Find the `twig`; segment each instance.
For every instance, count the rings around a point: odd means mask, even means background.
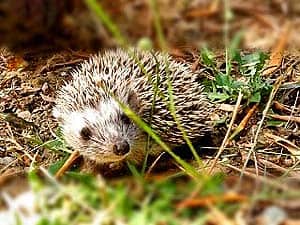
[[[282,61],[284,51],[286,47],[288,40],[288,39],[290,32],[291,24],[290,22],[286,22],[284,26],[281,34],[278,41],[274,47],[271,54],[270,59],[267,66],[268,67],[265,71],[264,69],[263,75],[266,76],[272,74],[280,65]]]
[[[276,109],[281,111],[282,112],[291,113],[292,110],[287,107],[281,103],[277,101],[274,101],[273,104]]]
[[[222,202],[243,202],[247,200],[247,196],[233,192],[228,192],[221,195],[219,195],[205,196],[192,199],[186,199],[178,203],[177,208],[181,209],[184,208],[196,208],[208,206],[210,204],[214,204]]]
[[[265,165],[269,168],[271,168],[277,170],[277,171],[285,174],[285,176],[289,175],[291,177],[298,179],[300,179],[300,174],[295,171],[293,171],[289,169],[284,168],[279,165],[277,165],[277,164],[264,159],[260,159],[259,162],[263,163]]]
[[[60,177],[72,166],[74,162],[80,155],[79,151],[77,150],[73,151],[72,153],[64,164],[57,172],[55,175],[55,178],[59,178]]]
[[[198,7],[190,10],[186,12],[185,16],[188,18],[192,19],[199,18],[203,18],[212,16],[219,12],[220,8],[219,6],[220,1],[219,0],[215,0],[211,2],[211,3],[208,7],[202,8]]]
[[[166,152],[162,152],[155,160],[151,165],[148,170],[145,176],[145,178],[148,178],[149,174],[150,174],[154,167],[160,159],[165,153]]]
[[[281,182],[277,182],[268,178],[263,176],[259,176],[256,174],[251,173],[238,168],[232,165],[228,164],[224,164],[224,166],[228,167],[241,173],[243,173],[243,175],[247,176],[254,179],[267,184],[274,187],[279,188],[277,189],[287,191],[289,192],[294,191],[298,191],[292,189],[288,186]]]
[[[249,120],[256,110],[258,106],[258,103],[256,103],[248,112],[247,114],[240,123],[233,133],[229,138],[229,140],[231,140],[244,129],[247,124]]]
[[[239,94],[234,111],[233,110],[233,115],[230,122],[229,126],[227,130],[227,132],[223,140],[222,145],[221,145],[217,154],[209,170],[208,174],[211,174],[213,169],[214,168],[216,164],[218,159],[226,146],[228,143],[228,138],[229,136],[233,125],[238,112],[239,107],[243,96],[240,90]]]
[[[300,123],[300,117],[294,116],[286,116],[274,114],[268,114],[268,116],[272,117],[272,118],[284,121],[292,121],[298,123]]]
[[[300,160],[300,147],[299,147],[293,143],[288,140],[285,139],[279,136],[271,134],[272,133],[266,133],[265,136],[272,139],[273,140],[279,145],[285,148],[294,156],[299,160]]]
[[[299,96],[299,92],[298,90],[296,96],[293,107],[292,106],[292,110],[290,114],[290,118],[286,124],[285,123],[285,128],[287,128],[291,119],[293,116],[292,116],[297,106],[297,104]],[[300,122],[300,117],[298,117],[299,119]]]
[[[252,153],[254,153],[256,145],[257,145],[259,135],[263,125],[263,123],[267,115],[267,113],[272,103],[272,101],[274,98],[282,82],[283,78],[282,74],[280,77],[278,77],[275,83],[271,92],[267,103],[265,108],[263,112],[261,121],[259,121],[259,123],[251,148],[248,154],[241,173],[240,178],[240,183],[243,176],[243,173],[245,170],[249,160]]]

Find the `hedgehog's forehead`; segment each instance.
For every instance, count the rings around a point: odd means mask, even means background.
[[[66,119],[65,124],[65,128],[71,129],[72,130],[76,132],[74,133],[79,133],[83,127],[90,126],[94,126],[102,128],[106,127],[111,129],[111,128],[110,124],[118,119],[121,112],[121,110],[117,102],[113,101],[102,101],[97,108],[89,107],[87,107],[83,109],[71,112]]]
[[[113,100],[109,100],[105,101],[101,101],[97,107],[87,107],[70,112],[66,117],[65,124],[68,128],[69,126],[74,130],[80,132],[81,129],[86,126],[95,126],[99,125],[102,127],[105,125],[115,121],[119,118],[119,115],[123,112],[118,104],[118,103]]]
[[[89,122],[93,124],[99,122],[99,120],[104,121],[111,120],[109,119],[117,118],[118,116],[122,111],[118,103],[112,98],[107,98],[104,100],[100,101],[96,107],[89,107],[83,108],[80,112],[81,116],[87,120]]]
[[[105,117],[109,116],[111,117],[113,115],[117,116],[118,113],[121,113],[121,108],[119,104],[116,100],[111,97],[110,98],[106,98],[104,101],[100,101],[96,109],[101,115],[102,117],[107,118]]]

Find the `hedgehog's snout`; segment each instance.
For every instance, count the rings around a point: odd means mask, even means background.
[[[130,146],[128,142],[126,141],[121,141],[123,142],[115,143],[113,146],[113,153],[119,156],[122,156],[127,154],[127,152],[128,154],[130,150]]]

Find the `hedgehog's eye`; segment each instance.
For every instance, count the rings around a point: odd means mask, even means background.
[[[92,135],[92,134],[91,130],[87,127],[83,127],[85,128],[82,128],[80,132],[80,136],[81,136],[83,140],[87,141],[91,139]]]
[[[122,114],[121,116],[121,120],[124,124],[129,125],[131,122],[130,118],[125,114]]]
[[[107,76],[109,74],[109,70],[108,67],[105,67],[104,71]]]

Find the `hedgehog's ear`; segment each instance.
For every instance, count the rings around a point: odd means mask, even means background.
[[[138,113],[139,111],[140,113],[141,106],[139,98],[138,100],[138,96],[134,91],[130,91],[128,97],[127,101],[130,108],[134,111]]]

